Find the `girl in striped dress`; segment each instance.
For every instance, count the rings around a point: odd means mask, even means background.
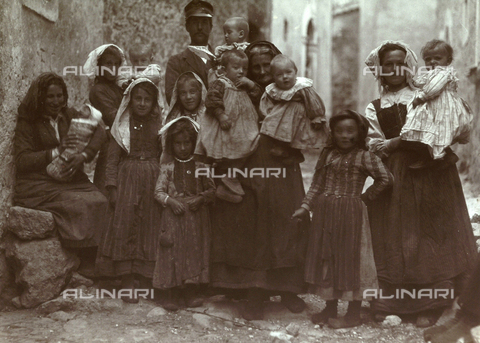
[[[161,101],[158,88],[147,78],[138,78],[128,86],[111,130],[113,138],[109,145],[106,174],[106,188],[109,194],[110,208],[110,221],[107,229],[102,238],[96,262],[96,270],[99,275],[111,277],[121,277],[122,283],[121,288],[134,290],[135,279],[139,279],[141,288],[151,288],[151,281],[155,264],[155,256],[161,211],[161,206],[155,201],[153,192],[159,173],[159,162],[161,146],[158,134],[161,124]],[[121,299],[131,303],[139,302],[136,297],[127,295]]]
[[[400,136],[403,141],[423,143],[427,146],[431,157],[427,156],[412,164],[409,168],[418,169],[432,165],[433,160],[444,159],[448,162],[455,163],[458,159],[455,154],[449,153],[448,147],[455,143],[468,143],[468,139],[471,128],[472,113],[467,103],[456,94],[458,83],[455,71],[450,64],[453,60],[453,48],[447,43],[440,40],[433,40],[426,43],[421,52],[426,65],[431,70],[417,77],[414,81],[414,85],[421,88],[416,94],[411,104],[405,124],[402,129]]]
[[[378,157],[366,150],[365,141],[368,130],[368,121],[354,111],[346,110],[330,118],[330,126],[333,144],[323,150],[318,161],[312,184],[300,208],[294,213],[292,218],[303,219],[313,210],[313,216],[310,230],[305,272],[305,279],[309,286],[309,291],[323,297],[327,303],[325,310],[312,316],[312,323],[327,322],[334,328],[354,327],[361,324],[360,309],[364,289],[378,289],[367,210],[364,203],[373,199],[393,182],[393,177]],[[349,301],[348,311],[345,317],[337,319],[337,305],[339,299]],[[371,176],[375,182],[362,195],[362,191],[367,176]]]

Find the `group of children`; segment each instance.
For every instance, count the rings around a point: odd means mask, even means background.
[[[180,296],[190,308],[202,304],[198,286],[209,282],[210,217],[209,205],[217,198],[234,203],[241,202],[244,191],[238,179],[226,175],[217,184],[207,176],[196,177],[195,169],[213,166],[222,174],[230,168],[242,168],[246,159],[257,149],[260,133],[275,141],[271,155],[288,165],[296,162],[291,149],[323,149],[316,167],[312,185],[301,207],[291,217],[305,220],[313,213],[306,263],[305,279],[313,293],[319,294],[327,300],[327,309],[311,318],[314,323],[328,322],[336,328],[360,325],[360,309],[363,289],[378,287],[365,202],[370,201],[393,183],[393,177],[378,157],[368,151],[365,144],[369,126],[364,117],[349,109],[332,116],[327,126],[324,103],[314,89],[312,80],[297,76],[296,64],[285,55],[278,55],[271,62],[271,71],[274,81],[264,91],[247,77],[248,59],[243,50],[247,47],[248,24],[245,19],[236,17],[228,20],[224,26],[226,45],[216,48],[217,67],[209,73],[209,90],[194,72],[182,73],[176,81],[169,110],[166,110],[157,82],[152,81],[149,73],[130,76],[118,83],[118,75],[107,75],[103,81],[110,84],[102,96],[104,109],[119,107],[111,118],[106,110],[102,111],[105,123],[111,127],[105,175],[105,187],[110,200],[109,224],[102,237],[97,256],[96,271],[99,276],[122,277],[122,288],[134,289],[137,278],[143,288],[153,287],[169,291],[163,306],[170,310],[178,309]],[[433,159],[443,158],[446,147],[463,137],[472,118],[464,104],[455,94],[457,80],[449,66],[452,60],[451,48],[444,42],[428,43],[422,52],[426,64],[433,69],[418,79],[419,91],[402,132],[402,139],[427,144]],[[96,57],[95,65],[120,66],[123,62],[123,52],[116,46],[110,45]],[[336,320],[338,299],[351,301],[346,317]],[[368,175],[374,179],[374,184],[362,194],[363,186]],[[119,84],[126,88],[118,105]],[[135,303],[139,299],[126,296],[123,301]],[[421,161],[415,168],[426,168],[429,162]]]

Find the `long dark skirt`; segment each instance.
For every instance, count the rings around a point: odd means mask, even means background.
[[[187,205],[184,215],[176,216],[168,206],[163,211],[161,222],[162,230],[168,232],[173,242],[173,246],[167,248],[158,243],[157,250],[156,262],[153,280],[154,287],[161,289],[166,289],[179,286],[183,286],[185,283],[196,284],[202,283],[207,284],[209,281],[209,262],[211,241],[209,207],[203,206],[195,212],[189,210]]]
[[[58,182],[52,179],[16,179],[14,202],[17,206],[52,212],[63,246],[74,248],[94,247],[98,246],[102,232],[105,228],[105,215],[107,207],[107,200],[88,179],[85,174],[79,173],[73,181],[66,183]]]
[[[380,285],[385,295],[389,295],[397,289],[417,290],[424,289],[454,289],[456,279],[460,278],[471,269],[476,258],[474,238],[463,192],[456,165],[444,165],[439,168],[412,170],[408,166],[419,158],[414,151],[400,150],[391,155],[386,161],[387,166],[393,174],[395,182],[392,189],[383,194],[368,207],[375,258]],[[373,309],[396,313],[409,313],[447,306],[454,300],[445,298],[430,299],[426,297],[412,301],[410,297],[394,299],[379,299],[373,302]]]
[[[118,176],[116,209],[111,209],[109,225],[103,236],[99,247],[96,264],[96,271],[99,275],[112,277],[135,273],[152,279],[155,262],[155,254],[160,228],[161,206],[154,198],[154,191],[159,172],[158,162],[151,160],[142,160],[127,159],[120,162]]]
[[[328,195],[320,194],[317,199],[313,211],[312,224],[310,230],[307,254],[305,279],[309,286],[309,292],[319,294],[324,300],[340,299],[349,301],[356,300],[364,300],[363,294],[365,290],[376,290],[378,286],[372,247],[371,237],[366,206],[359,197],[338,197],[334,195]]]
[[[246,162],[245,168],[285,168],[285,176],[265,178],[258,177],[242,179],[241,182],[246,194],[241,202],[237,204],[216,200],[213,210],[212,223],[212,245],[211,284],[216,287],[242,289],[256,287],[274,291],[288,291],[299,293],[305,290],[303,277],[307,235],[306,224],[298,225],[291,217],[295,210],[299,208],[305,194],[299,164],[286,165],[270,155],[270,150],[273,146],[271,140],[262,135],[257,150]]]

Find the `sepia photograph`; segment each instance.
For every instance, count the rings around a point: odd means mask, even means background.
[[[0,343],[64,343],[109,342],[330,343],[480,343],[480,4],[478,0],[0,0],[0,196]]]

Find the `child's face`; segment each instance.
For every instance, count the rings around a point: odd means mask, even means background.
[[[275,83],[280,89],[287,90],[291,88],[295,85],[296,79],[296,72],[295,68],[293,64],[289,62],[279,62],[272,65],[273,78]]]
[[[154,102],[154,98],[147,92],[143,89],[139,87],[135,87],[132,92],[131,104],[131,108],[134,114],[138,116],[144,116],[148,114],[152,111]]]
[[[150,52],[146,52],[142,54],[137,54],[133,52],[130,52],[130,58],[133,68],[134,66],[137,70],[141,71],[141,69],[144,69],[151,63],[152,57]],[[139,67],[143,67],[144,68],[139,68]]]
[[[181,132],[173,136],[173,150],[174,156],[180,159],[184,160],[189,158],[193,154],[193,150],[194,146],[192,142],[186,133]]]
[[[248,59],[243,59],[236,57],[232,57],[225,68],[225,76],[233,82],[235,83],[237,81],[242,77],[246,75],[248,68]]]
[[[436,46],[435,48],[428,50],[424,52],[423,57],[426,66],[431,68],[432,69],[433,69],[438,66],[448,66],[451,62],[451,58],[447,52],[446,49],[440,46]]]
[[[337,122],[334,126],[332,133],[335,144],[338,149],[344,151],[348,151],[355,147],[358,141],[358,137],[359,135],[357,123],[354,119],[344,119]]]
[[[245,35],[244,31],[239,28],[234,22],[228,22],[228,21],[223,25],[225,41],[227,45],[231,45],[235,42],[236,43],[240,43],[244,41]]]
[[[181,104],[186,111],[193,113],[197,109],[200,104],[201,100],[201,90],[198,84],[198,81],[194,80],[190,80],[179,85],[178,92],[178,96]]]

